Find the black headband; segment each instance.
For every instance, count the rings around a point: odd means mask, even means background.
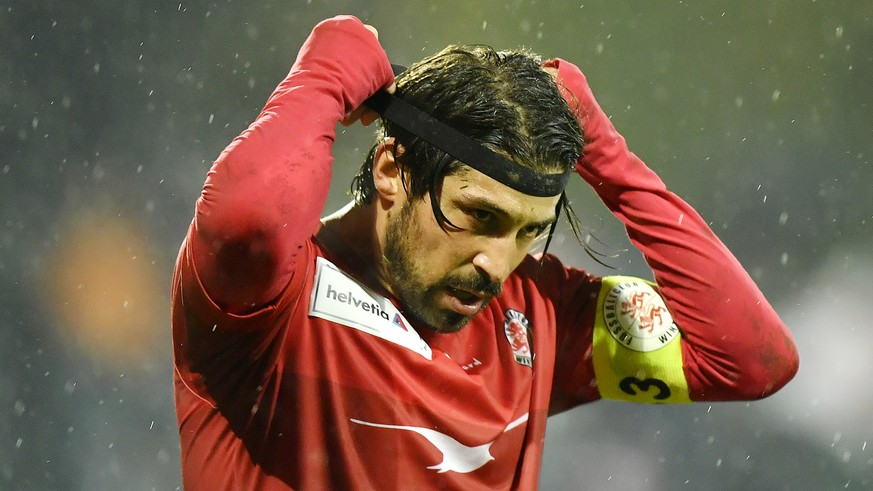
[[[381,117],[394,123],[450,155],[459,161],[520,192],[531,196],[546,197],[562,195],[572,172],[568,171],[560,174],[549,174],[537,172],[529,167],[516,163],[491,150],[478,141],[441,122],[432,116],[394,95],[381,90],[363,103],[378,113]],[[397,75],[406,69],[398,65],[391,65]]]

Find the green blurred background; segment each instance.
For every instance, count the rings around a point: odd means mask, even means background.
[[[504,48],[524,47],[572,61],[583,69],[600,102],[631,146],[675,191],[694,205],[750,271],[794,333],[801,350],[801,373],[787,388],[765,401],[672,407],[599,402],[551,419],[540,485],[547,490],[794,489],[873,489],[873,301],[873,89],[873,3],[864,1],[648,2],[606,1],[317,1],[297,2],[0,1],[0,6],[0,489],[175,489],[180,485],[178,438],[173,407],[168,291],[172,265],[210,162],[256,115],[269,93],[285,74],[313,24],[337,13],[351,13],[376,26],[391,60],[408,64],[450,43],[482,43]],[[645,264],[592,191],[580,181],[571,185],[572,198],[614,270],[596,264],[561,230],[553,249],[568,261],[597,273],[649,274]],[[348,185],[372,138],[371,129],[349,128],[338,137],[330,210],[346,202]]]

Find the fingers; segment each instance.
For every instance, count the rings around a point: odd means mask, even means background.
[[[542,70],[549,74],[554,80],[558,80],[558,69],[554,67],[548,66],[544,66],[543,65]]]
[[[368,126],[378,119],[380,118],[379,114],[364,106],[358,108],[345,115],[341,122],[342,126],[350,126],[359,120],[363,126]]]
[[[381,117],[376,111],[367,110],[360,116],[360,121],[363,126],[368,126]]]
[[[350,112],[345,114],[344,118],[340,121],[343,126],[350,126],[360,119],[363,113],[367,109],[362,106]]]

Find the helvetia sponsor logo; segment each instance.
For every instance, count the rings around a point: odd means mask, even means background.
[[[432,351],[415,330],[411,328],[398,309],[386,298],[378,294],[339,269],[336,265],[319,256],[316,262],[316,268],[312,293],[310,299],[309,315],[320,318],[370,334],[399,345],[416,352],[428,360],[432,360]]]
[[[326,287],[326,296],[336,301],[350,305],[366,313],[380,317],[385,320],[390,320],[389,315],[374,302],[369,302],[363,299],[356,298],[353,292],[340,292],[334,289],[333,285],[329,284]],[[399,325],[398,321],[395,319],[394,323]]]

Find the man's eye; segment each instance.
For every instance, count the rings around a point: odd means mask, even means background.
[[[535,238],[539,236],[544,233],[547,228],[548,227],[539,225],[537,226],[528,226],[521,230],[522,234],[527,237]]]
[[[494,215],[490,212],[485,210],[479,209],[474,209],[469,212],[473,218],[479,222],[487,223],[491,221]]]

